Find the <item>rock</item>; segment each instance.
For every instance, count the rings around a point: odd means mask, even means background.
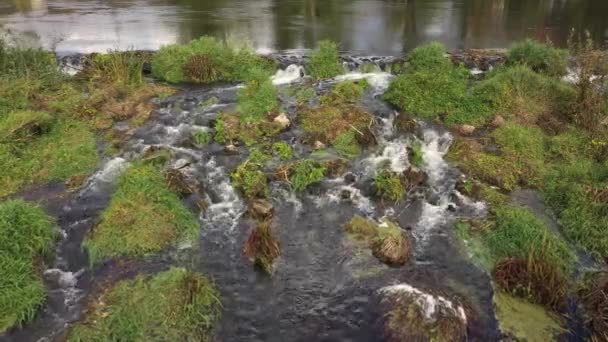
[[[281,113],[273,119],[273,123],[274,122],[280,125],[282,129],[284,129],[290,126],[291,123],[289,119],[285,113]]]
[[[251,217],[257,218],[259,219],[268,218],[272,217],[273,213],[273,206],[271,202],[265,199],[255,199],[250,203],[248,211]]]
[[[326,148],[326,145],[320,141],[316,140],[313,146],[314,150],[321,150]]]
[[[340,194],[341,199],[346,200],[350,199],[351,197],[351,191],[346,189],[345,189],[341,191]]]
[[[238,154],[238,149],[234,144],[230,144],[225,146],[225,151],[232,154]]]
[[[356,176],[352,173],[346,173],[348,174],[344,175],[344,182],[347,184],[351,184],[356,182]]]
[[[384,325],[387,341],[391,342],[412,341],[466,341],[467,325],[467,317],[464,307],[458,303],[443,296],[424,291],[405,283],[380,288],[379,293],[382,297],[381,304],[384,314]]]
[[[498,115],[493,119],[492,123],[491,121],[491,126],[495,128],[498,128],[504,125],[506,121],[505,120],[502,116]]]
[[[170,189],[178,194],[182,196],[187,196],[194,193],[194,187],[189,184],[187,178],[183,173],[176,169],[170,169],[164,172],[166,182]]]
[[[459,134],[463,136],[469,136],[473,134],[476,128],[474,126],[465,124],[463,125],[458,125],[456,129],[458,133]]]

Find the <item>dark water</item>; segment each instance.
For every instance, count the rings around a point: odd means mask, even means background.
[[[33,44],[63,52],[91,52],[119,48],[155,49],[164,44],[188,41],[202,35],[211,35],[240,42],[247,41],[257,49],[286,50],[312,48],[320,39],[330,39],[340,42],[344,51],[372,54],[398,54],[422,43],[435,40],[443,42],[450,48],[505,48],[513,41],[528,37],[547,39],[564,46],[570,29],[589,30],[597,42],[608,43],[608,1],[602,0],[271,0],[16,0],[0,0],[0,34],[10,32]]]

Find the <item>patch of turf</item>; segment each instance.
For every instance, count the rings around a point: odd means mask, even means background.
[[[284,160],[288,160],[292,159],[294,154],[292,149],[287,143],[283,142],[277,142],[272,145],[272,149],[273,153],[281,159]]]
[[[246,83],[244,88],[239,91],[238,96],[238,102],[239,110],[242,115],[242,119],[246,122],[253,122],[263,120],[264,116],[278,107],[277,91],[275,87],[272,83],[267,72],[268,71],[258,68],[250,71],[249,79]]]
[[[231,175],[232,184],[241,191],[244,196],[249,199],[262,197],[261,198],[267,197],[269,192],[268,187],[267,178],[265,174],[262,170],[263,165],[259,163],[259,156],[257,159],[254,154],[253,161],[251,158],[240,165],[237,168]]]
[[[293,188],[297,192],[302,192],[311,185],[317,183],[321,181],[325,178],[326,168],[316,162],[312,160],[302,160],[295,163],[292,174],[290,175],[289,180]]]
[[[332,78],[341,74],[344,73],[344,69],[340,62],[339,58],[338,49],[336,43],[326,40],[319,42],[319,49],[313,53],[307,65],[307,71],[316,80]]]
[[[189,210],[185,208],[176,194],[170,191],[161,172],[151,165],[135,165],[128,168],[119,180],[118,187],[112,198],[108,207],[101,216],[101,221],[90,233],[83,244],[88,250],[91,263],[95,264],[111,258],[124,256],[131,257],[142,257],[159,251],[179,241],[193,241],[200,232],[199,224],[196,218]]]
[[[361,148],[356,138],[356,133],[353,131],[349,131],[338,136],[332,143],[333,148],[335,149],[337,153],[346,158],[353,159],[357,158],[361,153]]]
[[[566,74],[568,65],[568,51],[556,48],[550,45],[528,39],[523,41],[514,43],[507,52],[507,65],[526,65],[536,72],[545,74],[550,76],[559,77]]]
[[[331,92],[326,95],[321,97],[321,104],[331,106],[337,106],[345,104],[355,104],[359,102],[363,95],[365,91],[369,88],[369,83],[365,80],[360,81],[347,81],[338,83],[332,90]]]
[[[406,192],[400,177],[396,174],[387,170],[382,170],[376,174],[373,180],[373,183],[375,190],[376,195],[383,199],[394,202],[398,202],[402,200]]]
[[[180,268],[172,268],[151,277],[139,276],[132,280],[124,280],[104,292],[98,300],[90,305],[89,313],[84,321],[76,324],[69,333],[68,338],[69,342],[100,341],[152,341],[159,340],[182,341],[213,341],[212,330],[221,313],[220,295],[214,285],[202,275]]]
[[[54,224],[51,218],[45,214],[41,208],[20,200],[10,200],[0,204],[0,275],[0,334],[12,327],[20,325],[32,319],[46,299],[46,290],[41,277],[41,259],[51,252],[55,235],[52,228]]]

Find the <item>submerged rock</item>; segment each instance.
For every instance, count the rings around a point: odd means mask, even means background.
[[[444,297],[422,291],[408,284],[403,283],[382,288],[379,292],[382,296],[382,303],[386,311],[385,317],[384,328],[388,341],[394,342],[411,341],[465,341],[467,337],[467,317],[463,307]]]

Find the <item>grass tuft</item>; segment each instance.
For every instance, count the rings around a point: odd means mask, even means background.
[[[333,42],[325,40],[320,42],[318,50],[313,53],[307,66],[308,73],[316,80],[327,79],[332,78],[341,74],[344,73],[344,69],[340,62],[337,45]]]
[[[268,274],[272,274],[274,260],[280,256],[280,244],[272,234],[270,221],[260,221],[252,231],[245,245],[244,252],[245,254],[255,265]]]
[[[302,192],[310,186],[323,180],[327,171],[325,167],[312,160],[303,160],[296,162],[293,168],[293,172],[289,178],[289,180],[293,188],[297,192]]]
[[[536,72],[555,77],[559,77],[565,75],[567,71],[567,66],[568,51],[556,48],[550,45],[528,39],[524,41],[514,43],[507,52],[507,65],[526,65]]]
[[[376,195],[385,200],[396,202],[400,202],[403,198],[406,192],[400,177],[396,174],[387,170],[382,170],[376,174],[373,180],[373,183],[375,190]]]

